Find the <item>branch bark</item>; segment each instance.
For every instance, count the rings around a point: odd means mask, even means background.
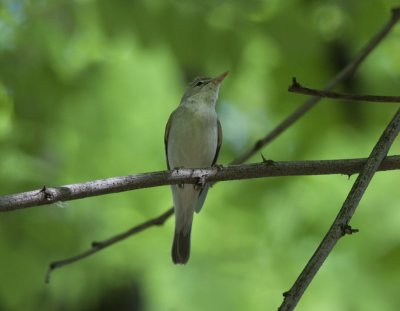
[[[372,151],[356,180],[342,207],[332,225],[306,266],[299,276],[290,290],[284,294],[284,301],[278,310],[283,311],[294,310],[298,302],[320,268],[329,255],[340,238],[346,234],[350,234],[356,232],[348,225],[361,199],[373,176],[378,169],[388,152],[392,144],[400,131],[400,108],[388,125]]]
[[[392,9],[391,18],[383,28],[374,36],[349,64],[345,67],[333,78],[326,85],[323,90],[328,91],[332,89],[337,85],[352,76],[352,74],[356,71],[358,67],[365,59],[385,37],[391,30],[400,18],[400,7]],[[307,100],[297,109],[264,137],[258,140],[253,147],[252,147],[231,163],[233,164],[238,164],[243,163],[260,150],[275,139],[310,110],[320,101],[321,97],[312,97]]]
[[[238,180],[256,178],[288,176],[313,175],[338,174],[351,175],[360,172],[367,159],[346,159],[341,160],[297,161],[278,162],[270,161],[255,164],[235,165],[224,167],[218,167],[198,169],[181,169],[169,171],[163,171],[116,177],[57,187],[44,187],[41,189],[4,196],[0,197],[0,212],[11,211],[19,209],[67,201],[106,194],[164,185],[181,184],[183,183],[188,184],[211,183],[219,181]],[[400,168],[400,156],[390,156],[380,165],[380,170],[392,170]]]

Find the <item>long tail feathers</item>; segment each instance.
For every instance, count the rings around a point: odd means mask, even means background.
[[[179,231],[175,230],[174,238],[172,248],[172,259],[174,264],[185,264],[188,262],[190,255],[190,248],[191,232],[191,228],[190,226],[189,230],[182,230],[182,229],[178,232]]]

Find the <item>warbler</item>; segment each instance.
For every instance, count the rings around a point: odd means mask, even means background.
[[[222,131],[220,122],[215,108],[221,83],[228,74],[228,70],[215,78],[197,77],[190,83],[183,96],[178,107],[172,112],[166,125],[164,141],[168,169],[191,168],[197,168],[214,166],[217,161],[222,141]],[[172,259],[175,264],[186,264],[190,256],[190,249],[191,231],[194,211],[200,212],[209,188],[208,184],[203,185],[183,184],[183,185],[171,185],[173,198],[175,217],[175,229],[172,248]]]

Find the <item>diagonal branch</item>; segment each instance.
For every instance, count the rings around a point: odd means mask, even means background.
[[[213,183],[219,181],[237,180],[257,178],[289,176],[312,175],[339,174],[349,175],[360,172],[367,159],[345,159],[343,160],[292,161],[279,162],[269,161],[254,164],[234,165],[223,167],[217,167],[198,169],[181,169],[169,171],[162,171],[109,178],[57,187],[43,187],[42,189],[14,194],[0,197],[0,212],[11,211],[19,209],[55,203],[95,196],[138,189],[153,187],[164,185],[181,184],[197,184],[201,182]],[[390,156],[381,165],[380,170],[392,170],[400,168],[400,156]]]
[[[345,67],[333,78],[329,81],[323,90],[328,91],[330,90],[340,83],[352,76],[358,67],[365,59],[385,37],[390,31],[400,18],[400,7],[392,9],[392,14],[390,19],[387,23],[366,45],[349,64]],[[285,119],[275,128],[264,137],[258,140],[255,145],[232,162],[232,164],[236,164],[243,163],[265,146],[271,142],[292,125],[311,109],[320,101],[320,97],[312,97],[304,102],[302,106],[301,106]]]
[[[347,234],[351,234],[357,232],[348,225],[361,199],[373,176],[386,156],[392,144],[400,131],[400,108],[398,110],[373,149],[362,170],[358,176],[342,207],[332,225],[306,266],[299,276],[290,290],[284,294],[284,300],[279,309],[281,311],[294,310],[298,302],[320,268],[329,255],[340,238]]]
[[[171,208],[159,216],[155,218],[151,219],[128,230],[124,232],[102,241],[96,242],[92,242],[90,249],[74,256],[61,260],[52,262],[49,264],[49,268],[46,274],[45,281],[47,283],[49,283],[51,274],[54,270],[73,263],[77,261],[81,260],[94,254],[114,244],[123,240],[132,235],[136,234],[149,228],[153,226],[162,226],[165,222],[174,212],[173,208]]]

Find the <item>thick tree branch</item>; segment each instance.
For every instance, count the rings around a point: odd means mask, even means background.
[[[55,261],[49,264],[49,268],[45,279],[47,284],[49,283],[51,274],[54,270],[70,264],[95,254],[103,249],[123,240],[153,226],[164,224],[167,219],[173,215],[175,209],[171,208],[158,217],[151,219],[128,230],[100,242],[92,242],[91,248],[81,253],[59,261]],[[351,160],[318,161],[314,161],[315,165],[309,165],[310,171],[303,171],[304,175],[324,174],[335,170],[341,174],[351,175],[358,172],[361,167],[365,164],[366,159],[355,159]],[[392,156],[386,158],[382,163],[379,169],[384,170],[400,169],[400,156]],[[266,165],[281,165],[277,162],[270,162],[266,161]],[[304,163],[310,163],[310,160]],[[258,164],[252,166],[256,167]]]
[[[299,276],[290,290],[284,294],[284,300],[279,309],[281,311],[294,310],[298,302],[320,268],[333,249],[340,238],[346,234],[350,234],[356,232],[348,225],[361,199],[373,176],[378,169],[388,152],[392,144],[400,131],[400,109],[399,109],[387,127],[373,149],[364,166],[357,178],[350,192],[336,218],[329,230],[306,266]]]
[[[292,81],[292,85],[289,86],[288,91],[290,92],[302,94],[307,95],[322,97],[323,98],[340,99],[352,101],[380,102],[393,103],[400,103],[400,96],[388,96],[366,95],[361,95],[345,94],[336,92],[320,90],[304,87],[298,83],[295,76]]]
[[[400,8],[394,8],[390,19],[387,23],[366,45],[351,62],[338,73],[334,78],[329,81],[323,90],[328,91],[351,76],[365,59],[384,38],[390,31],[400,18]],[[254,146],[237,158],[232,164],[238,164],[243,163],[265,146],[271,142],[292,125],[311,109],[320,101],[320,97],[312,97],[304,102],[302,106],[301,106],[285,119],[276,127],[263,138],[259,139]]]
[[[163,185],[182,184],[197,184],[200,182],[211,182],[234,180],[269,177],[311,175],[338,174],[350,175],[360,172],[367,159],[348,159],[344,160],[298,161],[277,162],[269,161],[255,164],[237,165],[199,169],[183,169],[130,175],[126,176],[116,177],[57,187],[43,187],[42,189],[9,195],[0,197],[0,212],[9,211],[25,208],[84,198],[106,194],[159,186]],[[381,165],[380,170],[392,170],[400,168],[400,156],[390,156]]]
[[[168,218],[174,213],[174,209],[171,208],[159,216],[155,218],[151,219],[128,230],[120,234],[114,236],[105,240],[91,243],[91,248],[88,250],[74,256],[61,260],[52,262],[49,264],[49,268],[46,275],[45,282],[49,284],[51,273],[56,269],[68,265],[85,258],[90,256],[98,252],[103,249],[123,240],[130,236],[138,233],[153,226],[158,226],[163,225]]]

